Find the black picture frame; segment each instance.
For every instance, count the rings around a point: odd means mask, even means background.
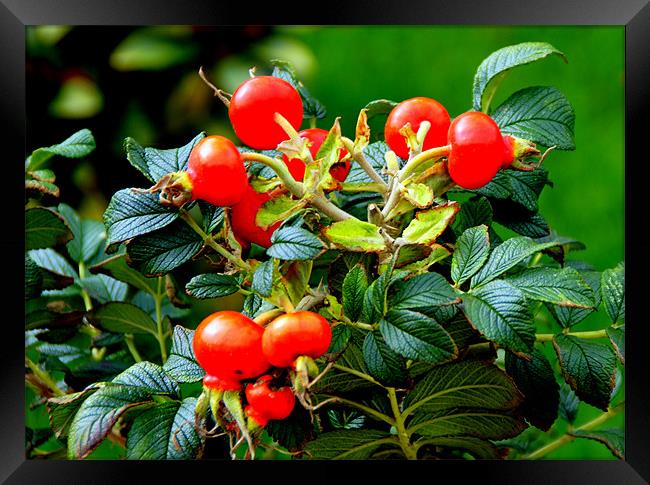
[[[619,483],[632,484],[650,483],[650,381],[644,359],[646,328],[641,320],[639,304],[644,296],[643,274],[648,270],[646,253],[650,246],[650,237],[646,236],[647,203],[644,197],[649,164],[645,145],[647,137],[650,78],[650,6],[646,0],[577,0],[480,2],[475,0],[398,2],[369,0],[355,2],[334,0],[309,8],[304,2],[298,5],[270,2],[253,7],[245,2],[218,2],[207,0],[56,0],[0,0],[0,40],[3,72],[0,81],[1,136],[4,159],[2,179],[18,193],[3,192],[5,232],[1,239],[5,308],[16,308],[4,317],[0,404],[0,479],[12,484],[127,483],[181,480],[199,480],[197,472],[219,481],[248,477],[251,473],[269,477],[277,474],[310,482],[319,478],[333,480],[341,473],[375,470],[383,476],[421,473],[435,481],[444,474],[459,482],[470,479],[507,484],[587,483],[591,485]],[[20,281],[24,274],[20,254],[24,249],[22,207],[20,163],[25,157],[25,26],[41,24],[98,25],[196,24],[211,25],[256,24],[275,25],[302,24],[319,25],[342,24],[595,25],[625,25],[625,155],[625,231],[629,327],[627,332],[626,389],[626,461],[480,461],[466,462],[444,461],[408,464],[422,469],[413,472],[406,469],[407,464],[387,462],[324,463],[300,461],[288,462],[163,462],[95,461],[87,462],[26,460],[24,448],[24,358],[20,344],[22,309],[14,303],[22,300]]]

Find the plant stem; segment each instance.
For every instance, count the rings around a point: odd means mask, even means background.
[[[566,433],[550,443],[527,455],[526,455],[521,459],[528,460],[534,460],[539,459],[552,452],[564,445],[571,442],[577,438],[571,434]],[[577,431],[584,431],[593,429],[600,425],[619,413],[624,409],[624,401],[612,408],[609,408],[607,412],[603,413],[594,419],[575,429]]]
[[[433,158],[447,156],[451,147],[449,144],[444,146],[432,148],[420,153],[407,162],[401,170],[398,176],[399,181],[403,181],[421,164]]]
[[[180,210],[180,215],[195,232],[200,235],[206,245],[210,247],[237,267],[245,271],[250,271],[250,266],[245,262],[228,251],[224,247],[220,245],[209,235],[201,228],[187,211],[183,209]]]
[[[280,160],[256,153],[241,153],[244,160],[256,161],[270,167],[274,170],[285,186],[295,197],[302,198],[305,194],[305,190],[303,184],[295,180],[288,170],[286,164]],[[355,218],[335,205],[322,195],[317,195],[310,200],[310,204],[317,208],[334,220],[339,221]]]
[[[341,137],[341,139],[345,148],[351,155],[353,159],[357,162],[373,181],[377,183],[380,189],[380,193],[387,194],[389,189],[388,185],[367,160],[361,150],[354,150],[354,143],[349,139],[345,137]]]
[[[606,329],[601,330],[565,333],[565,335],[573,336],[578,338],[589,339],[593,339],[607,337]],[[557,334],[536,334],[536,342],[548,342],[553,340],[553,337]]]
[[[360,322],[355,322],[350,320],[346,318],[342,323],[349,326],[361,329],[370,331],[375,330],[376,327],[373,325]]]
[[[333,368],[356,376],[368,381],[380,387],[385,388],[382,384],[377,381],[372,377],[360,371],[337,364],[333,364]]]
[[[388,199],[381,212],[383,218],[385,219],[398,202],[400,194],[399,183],[397,177],[395,177],[392,182]]]
[[[410,441],[410,437],[404,425],[404,418],[398,404],[396,395],[395,388],[389,387],[387,389],[392,411],[395,418],[395,426],[397,430],[400,446],[408,460],[417,460],[417,453]]]
[[[34,375],[38,377],[52,392],[56,396],[62,396],[66,393],[60,389],[57,385],[53,378],[50,376],[48,372],[41,368],[29,358],[25,356],[25,362]]]
[[[89,295],[86,290],[82,286],[81,291],[81,295],[83,299],[86,312],[92,310],[92,302]],[[85,266],[84,262],[82,260],[78,265],[79,276],[81,280],[86,277]]]
[[[130,352],[136,363],[140,362],[143,360],[138,351],[135,345],[134,338],[132,334],[125,334],[125,341]]]
[[[158,280],[157,293],[155,297],[154,296],[157,330],[157,339],[159,343],[161,354],[162,363],[164,364],[167,360],[166,340],[164,334],[162,326],[163,321],[162,316],[162,300],[164,293],[162,293],[163,278],[158,276]]]

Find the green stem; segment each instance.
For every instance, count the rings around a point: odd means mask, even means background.
[[[364,330],[366,330],[371,331],[376,329],[375,325],[360,322],[356,322],[346,319],[341,322],[346,325]]]
[[[397,430],[400,446],[408,460],[417,460],[417,452],[410,441],[410,437],[405,427],[403,415],[399,408],[396,395],[395,388],[387,387],[388,395],[393,413],[395,418],[395,426]]]
[[[167,356],[166,341],[164,333],[162,326],[163,321],[162,316],[162,301],[164,293],[162,292],[163,278],[158,276],[157,294],[154,298],[155,304],[155,309],[157,329],[157,339],[159,343],[161,353],[161,357],[163,364],[167,361]]]
[[[206,245],[207,245],[213,249],[219,254],[239,268],[245,271],[250,271],[250,266],[245,262],[228,251],[224,247],[220,245],[208,234],[201,228],[186,210],[180,209],[180,215],[195,232],[200,235]]]
[[[92,302],[89,295],[86,290],[82,286],[81,291],[81,295],[83,299],[86,311],[89,311],[93,309]],[[82,260],[78,265],[79,275],[80,279],[86,278],[85,264]]]
[[[564,333],[567,335],[579,338],[588,339],[594,339],[607,337],[606,328],[601,330],[577,332]],[[536,334],[536,342],[550,342],[556,334]]]
[[[125,334],[125,340],[128,348],[132,356],[136,362],[140,362],[143,360],[138,351],[135,345],[134,338],[132,334]]]
[[[345,137],[340,137],[346,150],[350,153],[352,157],[378,186],[382,194],[387,194],[389,189],[388,185],[367,160],[361,150],[354,150],[354,143],[349,139]]]
[[[377,381],[372,377],[360,371],[337,364],[333,364],[332,368],[351,374],[368,381],[380,387],[385,388],[381,383]]]
[[[288,170],[287,166],[282,160],[276,159],[257,153],[241,153],[244,160],[256,161],[272,168],[281,180],[286,188],[296,197],[301,198],[305,196],[305,190],[303,184],[295,180]],[[354,217],[336,206],[322,195],[317,195],[310,200],[310,204],[317,208],[334,220],[339,221],[349,219]]]
[[[550,443],[529,454],[524,456],[522,459],[527,460],[534,460],[539,459],[552,452],[564,445],[571,442],[576,439],[576,436],[566,433]],[[575,429],[577,431],[586,431],[597,427],[619,413],[624,409],[624,401],[612,408],[609,408],[607,412],[603,413],[594,419]]]
[[[60,389],[57,385],[53,378],[50,376],[48,372],[41,368],[35,363],[30,359],[26,357],[25,362],[34,375],[36,375],[52,392],[56,396],[62,396],[66,393]]]
[[[451,147],[449,144],[444,146],[432,148],[418,154],[406,163],[398,175],[398,180],[403,181],[421,164],[433,158],[437,158],[447,156]]]
[[[400,199],[400,192],[399,183],[396,177],[392,181],[388,199],[381,212],[383,218],[385,219],[392,210],[397,204]]]

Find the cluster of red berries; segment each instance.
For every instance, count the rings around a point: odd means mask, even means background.
[[[385,126],[385,141],[400,158],[408,159],[409,149],[402,130],[408,122],[415,133],[423,121],[429,121],[430,127],[424,139],[422,149],[448,146],[448,171],[451,178],[457,185],[467,189],[476,189],[488,183],[500,168],[507,168],[515,158],[513,138],[502,135],[498,126],[490,116],[480,112],[466,112],[452,120],[443,105],[431,98],[417,97],[400,102],[390,113]],[[191,200],[200,199],[217,206],[231,207],[232,231],[244,249],[254,243],[266,248],[271,245],[271,236],[281,222],[264,229],[256,224],[257,213],[267,201],[287,191],[283,187],[260,194],[250,186],[242,156],[233,143],[224,137],[216,135],[204,138],[192,150],[182,188]],[[230,100],[228,111],[231,123],[236,134],[246,145],[256,149],[274,149],[288,137],[275,120],[274,114],[279,112],[297,131],[302,123],[303,109],[301,97],[291,84],[279,78],[270,76],[257,76],[240,84]],[[311,128],[299,132],[300,137],[308,140],[309,149],[314,159],[328,133],[325,129]],[[337,182],[344,182],[350,170],[349,153],[341,148],[338,162],[332,166],[330,173]],[[284,154],[283,159],[295,180],[303,181],[306,164],[299,158],[290,159]]]
[[[193,349],[197,361],[206,373],[203,383],[206,388],[219,391],[240,391],[243,386],[242,381],[256,379],[254,383],[247,384],[244,391],[248,405],[244,409],[248,417],[256,426],[263,427],[271,420],[287,419],[294,407],[295,397],[293,389],[274,378],[277,372],[270,372],[270,368],[295,370],[297,360],[303,356],[315,359],[321,356],[328,350],[332,336],[329,322],[319,314],[308,311],[299,311],[281,315],[264,327],[239,312],[233,311],[219,311],[208,316],[197,327],[193,340]]]

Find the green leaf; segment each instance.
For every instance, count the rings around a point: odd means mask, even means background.
[[[568,434],[576,437],[593,440],[604,444],[612,453],[616,457],[622,460],[625,460],[625,435],[623,430],[619,429],[591,430],[585,430],[575,429]]]
[[[283,260],[306,260],[313,259],[325,249],[323,244],[317,237],[307,230],[297,227],[281,227],[272,234],[271,238],[272,246],[267,250],[267,254],[272,257]]]
[[[611,394],[615,384],[616,368],[616,355],[609,345],[562,334],[553,337],[553,343],[558,356],[562,373],[565,379],[581,400],[604,411],[608,410]]]
[[[293,199],[291,195],[283,194],[268,200],[260,209],[256,214],[255,223],[263,229],[265,230],[278,222],[286,220],[287,217],[294,213],[305,205],[307,201]]]
[[[335,460],[339,459],[350,460],[361,460],[369,458],[380,446],[387,444],[398,446],[396,439],[387,433],[382,431],[365,429],[367,430],[340,430],[323,433],[315,440],[308,442],[305,447],[305,452],[313,459],[318,459],[323,460],[328,459]]]
[[[139,308],[129,303],[117,302],[110,302],[94,310],[91,319],[102,328],[108,331],[116,333],[125,333],[134,334],[149,333],[155,336],[157,335],[157,329],[156,324],[149,315]]]
[[[194,409],[197,401],[194,397],[185,399],[182,403],[175,401],[161,403],[139,414],[134,420],[128,435],[126,446],[126,459],[144,460],[149,459],[161,460],[178,459],[195,459],[202,448],[202,439],[194,425]]]
[[[312,422],[310,413],[302,406],[296,405],[289,417],[283,420],[271,420],[267,425],[265,429],[269,436],[281,446],[291,451],[302,451],[304,443],[313,437],[313,431],[314,427]]]
[[[363,343],[363,354],[365,363],[368,370],[371,375],[381,382],[387,385],[397,385],[403,382],[407,377],[407,372],[403,358],[391,349],[384,340],[380,332],[376,331],[372,331],[367,333]]]
[[[574,268],[535,268],[529,269],[515,276],[508,278],[507,281],[521,290],[527,298],[563,306],[590,308],[595,306],[594,294],[592,289]]]
[[[584,320],[587,316],[596,310],[592,308],[563,307],[556,305],[547,304],[547,307],[552,315],[562,327],[567,328],[574,326]],[[601,273],[597,271],[589,270],[578,268],[579,273],[586,283],[592,288],[595,301],[595,307],[599,307],[601,300],[600,284],[601,278]],[[567,266],[572,262],[567,261]]]
[[[383,251],[386,247],[384,239],[380,234],[379,227],[371,223],[354,219],[348,219],[343,221],[335,222],[324,230],[324,234],[332,243],[349,251],[366,252],[378,252]]]
[[[481,197],[475,200],[470,200],[462,204],[453,224],[454,230],[456,234],[460,235],[469,228],[484,225],[489,227],[492,222],[493,212],[490,201],[485,197]]]
[[[574,423],[577,416],[580,401],[571,387],[565,382],[560,382],[560,396],[559,409],[558,409],[560,417],[569,423]]]
[[[130,409],[148,406],[151,402],[151,394],[148,388],[117,385],[106,385],[87,398],[80,406],[69,428],[68,447],[68,459],[82,459],[88,456],[104,439],[121,416]]]
[[[625,319],[625,268],[624,263],[620,263],[616,268],[604,270],[602,274],[601,291],[605,309],[613,324],[620,323],[624,323]]]
[[[59,213],[64,217],[70,227],[74,238],[66,244],[70,257],[77,262],[88,262],[97,254],[106,239],[106,234],[104,226],[101,221],[89,220],[82,220],[74,210],[69,206],[65,204],[59,204],[58,209]]]
[[[450,336],[435,320],[420,313],[408,310],[392,310],[387,313],[380,324],[380,331],[387,345],[393,350],[404,357],[425,362],[436,365],[452,360],[457,356],[458,350]]]
[[[194,336],[194,331],[185,328],[177,324],[173,329],[172,345],[169,357],[163,366],[163,370],[176,381],[182,383],[187,383],[198,382],[205,376],[205,372],[197,362],[194,353],[192,344]]]
[[[345,350],[350,340],[351,336],[351,331],[348,326],[343,324],[339,324],[332,328],[332,337],[329,348],[327,352],[333,354],[341,352]]]
[[[527,42],[505,47],[494,52],[481,62],[477,70],[473,85],[473,111],[486,111],[487,107],[500,83],[512,68],[530,63],[544,58],[551,55],[558,55],[567,63],[565,55],[548,43],[538,42]]]
[[[250,318],[254,318],[260,314],[275,307],[270,303],[264,300],[257,294],[252,293],[246,296],[243,303],[242,313]]]
[[[280,280],[287,294],[294,305],[298,305],[307,292],[313,267],[313,260],[307,260],[305,261],[295,261],[283,264],[282,273]]]
[[[383,114],[389,114],[392,110],[398,103],[390,100],[384,99],[377,99],[379,100],[374,100],[368,103],[363,109],[366,109],[366,114],[368,120],[375,116]]]
[[[324,106],[315,98],[311,94],[297,78],[297,74],[292,64],[288,61],[277,59],[273,59],[269,61],[274,67],[272,76],[280,78],[290,83],[298,92],[302,98],[303,106],[303,119],[314,118],[321,119],[325,117],[327,112]]]
[[[38,249],[29,251],[28,255],[39,267],[57,275],[72,278],[77,278],[77,273],[64,257],[52,249]]]
[[[392,310],[406,309],[411,310],[424,310],[431,309],[436,306],[447,305],[451,305],[460,302],[459,298],[451,286],[443,276],[437,273],[430,272],[415,276],[405,281],[399,281],[394,286],[396,291],[389,299],[390,303],[389,308]]]
[[[53,210],[42,207],[34,207],[25,211],[25,246],[26,250],[41,249],[63,244],[73,238],[73,234],[63,218]]]
[[[203,219],[203,229],[207,234],[211,234],[222,227],[224,219],[224,208],[222,207],[215,206],[203,201],[198,201]]]
[[[94,266],[90,267],[90,273],[96,273],[105,274],[119,280],[127,283],[138,289],[151,294],[157,294],[158,282],[158,278],[148,278],[126,264],[126,254],[119,254],[105,260]]]
[[[47,403],[47,407],[50,418],[50,424],[57,438],[63,438],[67,436],[71,424],[79,408],[86,398],[93,394],[100,385],[96,384],[88,387],[82,391],[48,399]]]
[[[25,196],[29,199],[36,199],[43,205],[49,205],[56,204],[60,195],[60,191],[59,187],[52,183],[38,180],[29,179],[25,181]]]
[[[262,296],[270,296],[272,291],[273,283],[273,278],[275,266],[273,259],[269,259],[258,266],[255,270],[252,280],[251,289]]]
[[[415,217],[404,230],[401,238],[410,243],[429,244],[434,242],[443,232],[452,221],[456,214],[460,210],[460,206],[456,201],[451,201],[443,205],[440,205],[428,210],[418,212]]]
[[[179,215],[178,209],[166,207],[159,203],[157,194],[139,192],[129,189],[122,189],[114,194],[103,216],[104,223],[107,229],[108,243],[114,244],[161,229],[174,221]]]
[[[551,364],[541,350],[535,348],[530,354],[530,361],[523,358],[519,358],[510,353],[506,353],[505,360],[505,370],[514,380],[517,387],[523,394],[525,399],[521,407],[521,411],[528,421],[535,426],[547,432],[557,418],[560,399],[559,388]]]
[[[178,220],[163,228],[129,241],[126,246],[127,258],[130,264],[143,274],[150,277],[163,275],[185,263],[198,253],[203,246],[203,239],[183,221]]]
[[[431,205],[434,199],[434,195],[432,189],[427,185],[419,183],[411,183],[406,186],[399,189],[404,200],[406,200],[416,208],[425,208]]]
[[[94,138],[89,129],[82,129],[72,135],[61,143],[35,150],[27,160],[27,170],[32,171],[36,170],[40,167],[53,156],[57,155],[69,158],[79,158],[84,157],[91,153],[96,147]]]
[[[363,309],[360,317],[361,321],[372,324],[377,323],[382,318],[386,311],[387,298],[387,290],[390,283],[391,276],[389,271],[385,271],[368,287],[364,295],[363,305]]]
[[[178,385],[166,374],[161,366],[147,361],[143,361],[133,365],[118,375],[112,380],[112,384],[119,384],[125,386],[129,386],[143,388],[152,394],[166,394],[178,397],[180,392]]]
[[[333,367],[313,387],[314,392],[319,393],[327,393],[331,392],[341,394],[371,388],[376,385],[365,379],[337,369]],[[343,354],[336,359],[338,364],[365,374],[370,374],[366,366],[362,350],[351,340]],[[333,328],[334,330],[344,326],[340,325]]]
[[[425,439],[427,445],[446,448],[460,449],[466,451],[475,457],[479,459],[498,460],[502,458],[497,447],[489,441],[469,436],[440,436],[440,437]]]
[[[531,172],[524,171],[504,170],[500,170],[492,180],[486,185],[471,192],[498,200],[504,200],[509,199],[531,212],[537,212],[538,208],[538,199],[541,192],[546,185],[550,185],[548,178],[548,172],[542,165]]]
[[[625,363],[625,325],[621,325],[623,326],[617,328],[613,327],[609,327],[606,331],[609,338],[619,359],[620,359],[622,363]]]
[[[510,378],[500,369],[496,365],[476,360],[467,360],[447,364],[433,368],[429,372],[406,397],[403,406],[406,415],[416,412],[426,413],[459,408],[482,408],[494,410],[508,411],[516,408],[522,401],[523,397]]]
[[[548,248],[559,245],[557,242],[538,243],[530,238],[522,236],[512,238],[505,241],[493,250],[484,266],[471,278],[471,286],[476,287],[488,283],[534,254]]]
[[[91,297],[102,304],[109,302],[120,302],[125,300],[128,290],[127,284],[105,275],[102,274],[98,275],[92,275],[82,279],[78,282],[81,287],[88,292]]]
[[[362,266],[358,265],[352,268],[347,274],[343,282],[342,291],[342,302],[345,316],[352,321],[357,321],[361,314],[363,307],[364,296],[368,286],[367,276],[365,270]]]
[[[443,436],[470,436],[485,439],[495,440],[513,437],[521,433],[527,426],[520,416],[506,414],[502,412],[479,408],[471,409],[452,409],[448,410],[416,415],[409,425],[410,432],[416,432],[428,438],[435,438]]]
[[[553,87],[534,86],[525,88],[513,94],[495,110],[492,116],[503,134],[507,134],[532,141],[547,147],[554,146],[561,150],[575,150],[574,133],[575,115],[572,106],[564,95]]]
[[[239,285],[237,281],[233,276],[222,274],[213,274],[201,274],[194,277],[187,283],[185,289],[189,295],[199,299],[218,298],[232,294],[239,291]]]
[[[514,352],[526,353],[532,350],[535,339],[535,328],[532,315],[522,292],[517,288],[505,281],[497,280],[480,287],[462,296],[463,311],[473,326],[487,338],[495,342],[499,345]]]
[[[29,256],[25,255],[25,299],[28,300],[40,296],[42,290],[43,276],[41,269],[38,266]]]
[[[548,237],[551,233],[550,227],[542,215],[537,212],[529,211],[517,204],[509,203],[506,211],[501,209],[498,203],[499,201],[494,201],[495,208],[498,212],[495,217],[495,221],[507,228],[523,236],[534,238]]]
[[[476,273],[486,261],[490,250],[488,228],[485,224],[465,230],[459,237],[456,244],[456,250],[453,255],[451,267],[451,275],[453,280],[459,285],[466,281]]]

